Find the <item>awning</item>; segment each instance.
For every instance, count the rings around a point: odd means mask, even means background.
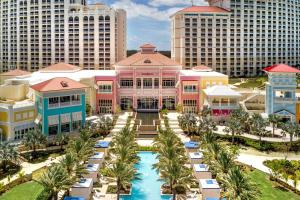
[[[81,121],[82,119],[82,112],[76,112],[72,113],[72,121]]]
[[[70,114],[68,113],[64,114],[61,114],[60,116],[61,124],[68,123],[70,123],[71,119],[70,121]]]
[[[38,115],[34,122],[35,124],[39,124],[40,123],[42,118],[40,114],[38,114]]]
[[[113,81],[97,81],[97,85],[112,85]]]
[[[52,116],[48,116],[48,125],[58,125],[59,123],[59,119],[58,115],[54,115]]]

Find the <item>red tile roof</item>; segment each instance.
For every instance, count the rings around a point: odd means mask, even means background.
[[[64,63],[58,63],[53,65],[52,65],[40,70],[42,72],[62,72],[71,71],[69,72],[73,71],[77,71],[81,70],[81,68],[76,66]]]
[[[195,12],[212,13],[228,13],[229,11],[225,9],[219,7],[213,6],[192,6],[187,8],[186,8],[179,11],[180,12]]]
[[[154,45],[150,44],[145,44],[141,46],[139,47],[141,48],[156,48]]]
[[[267,72],[277,72],[281,73],[279,72],[288,73],[300,73],[300,70],[297,69],[288,65],[284,64],[275,64],[275,65],[264,68],[263,70]]]
[[[37,91],[41,92],[60,91],[78,89],[82,89],[87,88],[87,86],[71,79],[65,77],[61,77],[59,78],[55,78],[36,84],[31,86],[31,88]]]
[[[179,66],[180,64],[161,54],[157,52],[154,52],[146,53],[139,52],[115,64],[117,66]]]
[[[192,68],[192,70],[197,71],[212,71],[212,68],[202,65],[198,66],[196,66]]]
[[[2,73],[1,76],[23,76],[31,74],[30,72],[17,69],[13,70],[12,70],[8,72]]]

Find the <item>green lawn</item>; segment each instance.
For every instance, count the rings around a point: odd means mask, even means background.
[[[252,178],[255,183],[259,184],[259,188],[261,189],[262,194],[260,200],[300,200],[300,196],[290,191],[286,191],[281,189],[275,188],[276,184],[275,182],[271,182],[266,174],[258,170],[255,170],[249,173],[251,178]]]
[[[36,200],[39,195],[43,192],[43,185],[42,187],[39,183],[32,181],[31,181],[19,185],[11,189],[5,193],[1,196],[0,195],[0,200]]]

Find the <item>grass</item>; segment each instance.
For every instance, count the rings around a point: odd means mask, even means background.
[[[5,193],[1,196],[0,197],[1,200],[37,200],[38,198],[44,190],[43,185],[42,187],[39,183],[32,181],[31,181],[19,185],[15,187],[14,187]]]
[[[283,189],[279,189],[278,184],[275,182],[270,181],[268,175],[258,170],[254,170],[254,171],[248,173],[253,181],[258,184],[258,186],[260,189],[262,194],[261,195],[260,200],[276,200],[274,199],[283,200],[299,200],[300,198],[300,196],[288,190]]]
[[[241,85],[237,85],[237,87],[242,88],[255,88],[263,86],[266,81],[267,81],[267,77],[258,77],[254,78],[245,78],[243,79],[247,81],[244,83],[239,84]],[[233,78],[229,80],[229,83],[232,84],[239,83],[240,81],[240,79],[238,78]]]
[[[36,158],[32,159],[31,154],[31,152],[27,152],[23,154],[21,155],[28,160],[28,162],[35,164],[38,163],[46,161],[49,157],[55,158],[64,154],[64,151],[62,151],[59,149],[55,150],[47,151],[37,151],[36,156]]]

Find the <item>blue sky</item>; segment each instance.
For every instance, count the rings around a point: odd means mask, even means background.
[[[146,43],[151,43],[157,46],[158,50],[170,50],[170,21],[169,16],[179,10],[183,8],[191,5],[191,0],[86,0],[90,3],[103,3],[111,6],[115,8],[124,8],[127,12],[127,37],[128,49],[137,49],[141,44]],[[194,5],[207,5],[203,0],[194,0]]]

